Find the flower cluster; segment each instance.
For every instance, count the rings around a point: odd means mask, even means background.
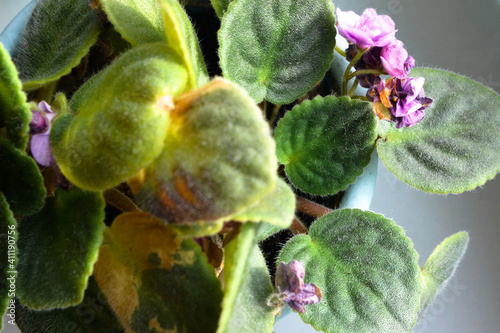
[[[356,78],[361,86],[369,89],[367,97],[374,102],[373,111],[382,119],[396,122],[397,128],[413,126],[424,118],[424,109],[432,105],[432,99],[425,97],[423,88],[424,78],[412,78],[408,76],[415,65],[415,59],[408,55],[403,43],[395,37],[396,29],[393,21],[388,15],[378,15],[374,9],[370,8],[364,11],[360,17],[352,11],[344,12],[337,8],[337,25],[339,33],[351,43],[346,51],[346,57],[348,61],[355,61],[354,66],[357,73]],[[386,81],[380,78],[381,74],[392,76]]]

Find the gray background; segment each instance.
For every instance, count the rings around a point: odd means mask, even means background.
[[[415,328],[416,333],[495,333],[500,332],[500,270],[500,244],[497,240],[500,230],[499,218],[500,214],[500,181],[492,180],[479,189],[459,195],[431,195],[414,189],[394,177],[380,162],[378,170],[379,174],[371,209],[395,220],[413,241],[423,264],[436,245],[446,237],[461,230],[469,231],[471,238],[468,251],[454,279]],[[389,14],[395,22],[398,30],[396,37],[404,42],[409,52],[417,60],[417,66],[439,67],[461,73],[481,82],[500,92],[500,67],[497,62],[500,54],[500,2],[496,0],[385,0],[369,1],[335,0],[335,5],[343,10],[353,10],[359,14],[367,7],[376,8],[379,13]],[[297,315],[293,314],[276,323],[275,333],[303,332],[316,332],[310,326],[303,323]],[[29,0],[0,0],[0,32],[25,4]],[[7,325],[7,333],[18,332]]]

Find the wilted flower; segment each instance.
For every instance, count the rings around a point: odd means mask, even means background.
[[[33,115],[30,124],[30,133],[32,136],[30,145],[31,153],[36,162],[41,165],[47,167],[54,166],[56,163],[50,147],[49,138],[51,127],[51,122],[55,115],[49,104],[43,101],[38,104],[39,110],[32,110]]]
[[[276,286],[280,294],[280,298],[284,301],[288,303],[290,307],[302,313],[306,313],[304,306],[320,302],[322,296],[318,287],[314,283],[304,284],[303,280],[305,275],[305,271],[302,263],[296,260],[292,260],[288,265],[283,262],[280,263],[277,269],[275,281]]]
[[[352,43],[357,44],[359,48],[363,50],[370,47],[377,46],[382,47],[392,43],[395,39],[395,25],[392,19],[386,15],[378,15],[375,9],[371,8],[365,9],[361,16],[358,15],[352,11],[344,12],[337,8],[337,27],[340,35],[347,39]]]
[[[395,122],[397,128],[410,127],[421,121],[424,117],[424,110],[432,105],[433,100],[425,96],[423,87],[425,80],[423,77],[415,78],[410,77],[402,79],[396,78],[392,78],[386,81],[382,81],[370,89],[367,94],[368,98],[373,101],[373,112],[383,119]]]

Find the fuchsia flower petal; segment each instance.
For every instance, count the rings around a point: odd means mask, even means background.
[[[32,110],[33,116],[30,125],[30,131],[32,135],[30,146],[31,153],[36,162],[41,165],[46,167],[50,167],[56,164],[50,145],[49,138],[51,127],[51,122],[55,116],[55,114],[52,110],[49,104],[43,101],[38,104],[39,110]]]
[[[394,77],[403,77],[407,76],[407,66],[406,61],[408,57],[408,53],[404,47],[403,43],[399,40],[395,40],[390,44],[383,48],[380,55],[380,59],[386,72],[390,75]]]

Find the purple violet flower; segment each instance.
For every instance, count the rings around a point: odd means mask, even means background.
[[[361,16],[358,15],[352,11],[343,12],[337,7],[337,26],[339,34],[348,40],[352,43],[357,44],[359,48],[363,50],[375,46],[383,47],[391,43],[395,40],[395,25],[392,19],[386,15],[378,15],[375,9],[371,8],[365,9]]]
[[[41,165],[47,167],[54,166],[56,163],[50,147],[49,138],[51,127],[51,122],[55,116],[55,114],[52,110],[49,104],[43,101],[38,104],[39,110],[32,110],[33,115],[30,124],[30,133],[32,136],[30,145],[31,153],[36,162]]]
[[[408,57],[408,53],[404,47],[404,44],[398,40],[394,40],[392,43],[382,48],[380,55],[380,60],[386,72],[390,75],[394,77],[407,77],[413,66],[414,68],[415,62],[412,57]]]
[[[292,260],[288,265],[283,262],[280,263],[277,269],[275,283],[278,290],[284,301],[288,303],[290,307],[301,313],[305,313],[305,309],[304,306],[320,302],[322,297],[320,289],[314,283],[304,284],[303,280],[305,275],[305,271],[302,263],[296,260]]]
[[[373,112],[378,115],[380,119],[391,121],[396,123],[396,128],[410,127],[421,121],[424,117],[424,110],[432,105],[433,100],[425,96],[423,87],[425,80],[423,77],[416,78],[410,77],[401,79],[399,78],[391,78],[386,81],[382,81],[370,89],[367,94],[368,98],[373,101]]]

